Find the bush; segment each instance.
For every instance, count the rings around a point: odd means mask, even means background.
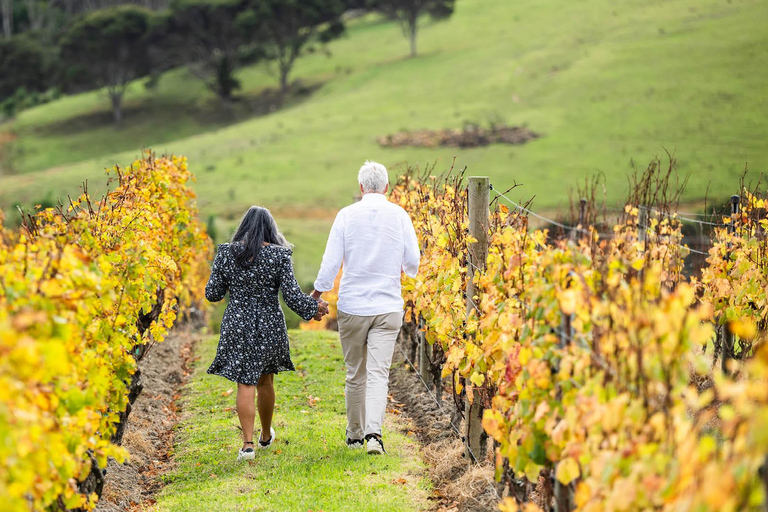
[[[40,93],[50,88],[53,84],[53,79],[56,74],[56,60],[54,56],[54,51],[44,45],[30,35],[22,34],[6,40],[0,40],[0,102],[17,94],[20,89],[34,93]]]
[[[36,91],[29,91],[22,87],[15,91],[12,95],[0,103],[0,119],[5,118],[11,118],[21,111],[29,108],[56,100],[62,96],[61,92],[57,87],[41,93]]]

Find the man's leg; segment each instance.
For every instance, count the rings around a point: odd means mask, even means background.
[[[346,365],[345,398],[348,424],[346,434],[348,439],[357,440],[363,440],[366,412],[366,342],[370,322],[373,317],[362,317],[348,314],[338,311],[338,318],[339,333]]]
[[[402,324],[403,313],[391,313],[376,316],[368,332],[367,363],[367,381],[366,406],[367,414],[365,426],[365,434],[381,435],[381,427],[385,416],[388,392],[388,379],[395,343]]]

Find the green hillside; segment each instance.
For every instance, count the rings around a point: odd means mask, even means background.
[[[681,172],[692,174],[686,198],[694,201],[707,193],[721,197],[734,193],[746,161],[755,174],[768,165],[768,37],[768,3],[758,0],[458,0],[456,14],[446,22],[424,24],[419,41],[421,56],[411,60],[399,27],[373,16],[353,21],[346,37],[329,45],[330,57],[320,52],[298,62],[295,75],[310,92],[293,97],[284,109],[265,114],[259,99],[265,88],[275,88],[276,79],[261,65],[241,72],[245,99],[225,113],[202,85],[181,69],[164,76],[155,90],[136,83],[126,96],[126,124],[120,131],[112,128],[104,93],[89,93],[67,98],[22,113],[14,122],[0,126],[3,137],[4,175],[0,177],[0,205],[35,202],[49,194],[73,192],[84,178],[100,184],[102,167],[131,161],[142,147],[187,155],[198,178],[197,188],[203,213],[219,216],[221,236],[249,204],[269,206],[297,244],[297,258],[307,270],[300,275],[308,280],[336,208],[350,202],[356,189],[355,172],[366,158],[380,161],[393,170],[405,162],[422,165],[437,161],[439,170],[447,167],[454,156],[474,174],[488,174],[499,188],[516,181],[525,185],[513,193],[520,198],[536,197],[534,207],[550,211],[566,205],[569,189],[587,174],[604,173],[609,201],[621,198],[632,163],[642,166],[653,156],[674,152]],[[543,137],[523,146],[496,145],[473,149],[380,148],[374,138],[405,129],[461,127],[466,121],[482,124],[498,120],[531,128]]]

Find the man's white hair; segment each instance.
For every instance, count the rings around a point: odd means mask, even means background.
[[[358,181],[362,188],[364,193],[384,193],[385,190],[388,184],[388,173],[386,168],[381,164],[370,161],[366,161],[359,171],[358,176]]]

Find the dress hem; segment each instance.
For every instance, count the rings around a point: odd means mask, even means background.
[[[206,373],[212,375],[218,376],[226,379],[230,381],[235,383],[240,384],[251,386],[256,386],[258,383],[258,381],[262,375],[271,374],[276,374],[286,372],[295,371],[295,368],[290,368],[285,367],[272,371],[265,371],[258,374],[254,383],[248,382],[242,382],[223,372],[213,371],[209,368]]]

